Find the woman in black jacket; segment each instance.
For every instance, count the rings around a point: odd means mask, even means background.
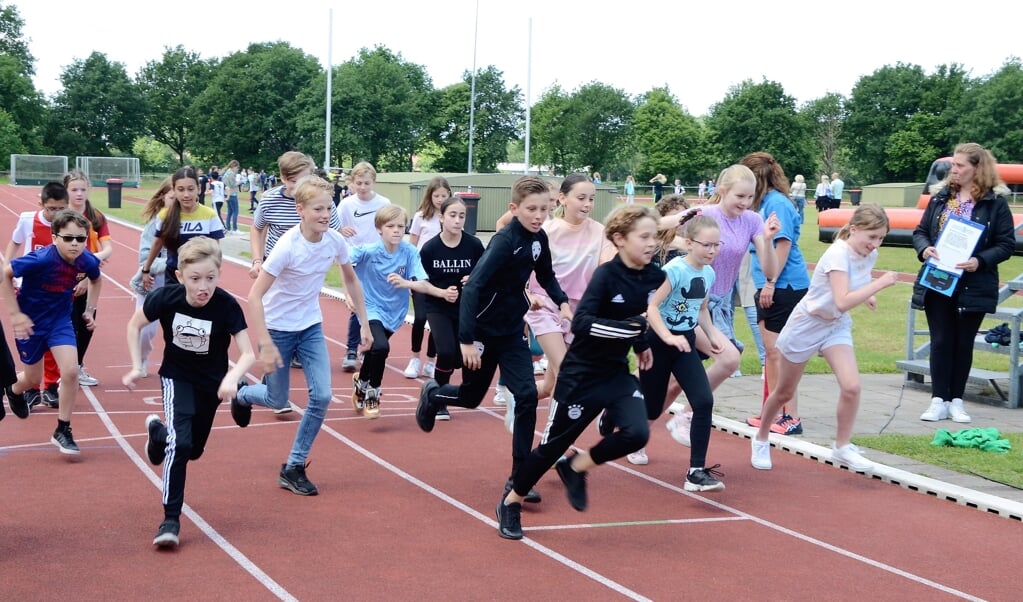
[[[998,299],[999,279],[997,265],[1011,257],[1015,247],[1014,221],[1004,194],[1008,190],[998,177],[995,159],[989,151],[975,143],[964,143],[956,146],[951,170],[946,180],[938,184],[920,222],[913,234],[913,243],[921,262],[938,256],[935,246],[942,230],[950,216],[954,215],[981,225],[984,229],[971,257],[957,266],[964,271],[951,296],[924,287],[918,279],[913,292],[913,307],[925,310],[931,341],[930,364],[932,383],[932,402],[920,418],[926,421],[936,421],[948,418],[960,423],[970,423],[972,418],[964,411],[962,398],[972,363],[974,341],[985,314],[995,311]]]

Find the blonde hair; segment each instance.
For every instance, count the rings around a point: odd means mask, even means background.
[[[971,185],[970,194],[975,201],[980,201],[988,192],[994,191],[998,194],[1005,194],[1009,191],[999,176],[997,170],[997,161],[991,152],[977,143],[961,143],[955,147],[953,154],[963,154],[976,170]],[[951,168],[944,181],[934,187],[938,190],[948,185],[952,197],[961,190],[961,185],[951,180]]]
[[[307,169],[311,171],[315,168],[315,162],[307,155],[297,151],[288,151],[281,155],[278,160],[278,166],[281,178],[289,178]]]
[[[725,194],[735,185],[740,182],[752,184],[756,187],[757,181],[756,176],[750,168],[741,164],[733,164],[720,172],[714,192],[708,200],[706,204],[719,204],[722,200]]]
[[[380,229],[386,224],[396,219],[402,219],[406,224],[408,220],[407,214],[404,208],[398,205],[393,204],[389,204],[380,208],[375,215],[374,222],[376,228]]]
[[[199,236],[190,239],[180,246],[177,253],[178,257],[178,270],[183,271],[188,266],[209,259],[213,261],[219,271],[222,261],[222,252],[218,243],[214,240],[205,236]]]
[[[719,224],[712,217],[699,214],[695,214],[686,221],[683,231],[683,237],[690,240],[694,240],[697,235],[701,232],[708,229],[720,229]]]
[[[333,184],[316,175],[307,175],[298,180],[296,184],[293,192],[296,203],[305,206],[319,196],[325,194],[332,198],[333,190]]]
[[[169,176],[162,181],[160,186],[147,203],[142,211],[141,216],[144,220],[149,221],[156,217],[160,210],[164,208],[166,195],[173,190],[172,178]]]
[[[375,183],[377,176],[377,172],[373,165],[368,162],[363,161],[356,164],[351,170],[351,175],[353,179],[363,176],[370,176]]]
[[[664,197],[656,203],[655,208],[662,218],[677,211],[683,211],[689,208],[689,204],[683,195],[670,194]],[[659,258],[659,262],[662,266],[666,262],[668,253],[675,239],[677,231],[677,227],[662,228],[659,225],[658,232],[658,248],[657,253]],[[679,221],[681,225],[685,221]]]
[[[884,228],[887,233],[890,229],[889,220],[886,213],[879,205],[872,203],[858,205],[849,222],[838,231],[835,236],[835,240],[844,240],[848,239],[851,233],[851,228],[856,227],[863,230],[874,230]]]

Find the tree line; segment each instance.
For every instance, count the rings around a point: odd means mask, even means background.
[[[561,174],[582,169],[599,170],[607,181],[623,181],[631,173],[641,182],[659,172],[688,183],[715,177],[718,169],[757,149],[773,153],[791,177],[800,172],[813,182],[818,174],[840,171],[851,186],[893,181],[922,181],[932,160],[947,155],[958,141],[976,141],[989,148],[1002,163],[1023,161],[1023,66],[1017,57],[1008,57],[998,71],[973,78],[961,64],[939,65],[931,74],[912,64],[886,65],[859,79],[848,96],[832,93],[799,105],[779,82],[746,80],[735,86],[703,116],[692,116],[667,84],[635,97],[602,82],[591,82],[569,91],[553,85],[530,107],[530,162]],[[283,42],[256,43],[223,58],[205,58],[178,45],[129,76],[124,65],[96,52],[63,68],[60,91],[47,99],[32,83],[35,62],[21,33],[24,24],[15,7],[0,5],[0,157],[13,153],[139,157],[146,170],[165,170],[189,161],[200,165],[235,157],[245,166],[273,170],[277,156],[288,150],[300,150],[318,158],[324,156],[327,73],[315,58]],[[337,166],[368,160],[382,170],[411,171],[414,161],[422,171],[465,172],[468,159],[471,72],[465,70],[462,82],[436,89],[425,68],[379,44],[332,68],[331,163]],[[524,159],[525,103],[518,86],[507,86],[499,69],[491,65],[476,72],[473,139],[473,172],[495,172],[500,162]]]

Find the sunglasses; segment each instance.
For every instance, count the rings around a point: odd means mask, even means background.
[[[61,239],[66,243],[74,242],[81,243],[85,243],[88,238],[86,235],[55,234],[54,236]]]

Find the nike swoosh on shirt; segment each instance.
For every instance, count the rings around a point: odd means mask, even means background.
[[[378,210],[373,210],[362,213],[360,213],[356,210],[353,214],[355,218],[365,217],[364,216],[370,215],[376,212]]]

